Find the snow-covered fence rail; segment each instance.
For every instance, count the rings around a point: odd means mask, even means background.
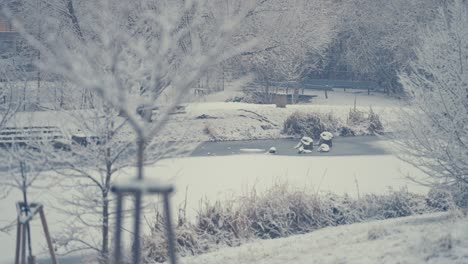
[[[339,88],[361,90],[382,90],[377,83],[372,81],[353,81],[325,79],[305,79],[297,81],[285,81],[281,82],[277,81],[272,81],[267,83],[263,82],[256,82],[252,85],[260,85],[264,86],[268,84],[269,86],[273,87],[290,88],[294,88],[316,90],[330,90],[334,88]]]
[[[33,142],[52,142],[56,143],[63,142],[65,138],[62,132],[58,127],[52,126],[32,126],[28,127],[6,127],[0,130],[0,146],[22,145],[26,145]]]
[[[380,90],[379,86],[376,82],[370,81],[353,81],[343,80],[323,79],[304,79],[297,83],[307,89],[323,89],[323,87],[336,88],[354,89],[375,90]]]

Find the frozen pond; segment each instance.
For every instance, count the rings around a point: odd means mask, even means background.
[[[358,136],[354,137],[336,137],[333,141],[333,147],[329,153],[320,153],[316,151],[305,155],[297,153],[297,149],[293,149],[299,141],[298,139],[282,139],[260,140],[232,141],[208,142],[202,143],[192,154],[192,156],[221,156],[251,153],[255,152],[259,153],[266,152],[272,147],[277,148],[277,155],[296,156],[342,156],[365,155],[386,155],[391,154],[383,147],[383,143],[387,142],[387,140],[381,137],[375,136]],[[318,147],[314,145],[314,150]],[[314,142],[316,145],[318,142]]]

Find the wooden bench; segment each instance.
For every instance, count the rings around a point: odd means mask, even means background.
[[[31,126],[29,127],[6,127],[0,130],[0,146],[25,145],[29,145],[33,143],[50,143],[65,144],[65,138],[62,132],[58,127],[50,126]]]

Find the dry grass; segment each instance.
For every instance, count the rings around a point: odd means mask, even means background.
[[[379,115],[370,108],[368,112],[354,109],[350,109],[346,122],[337,117],[332,113],[306,113],[296,112],[290,115],[285,121],[283,125],[283,134],[292,135],[297,137],[308,136],[317,139],[323,131],[328,131],[336,135],[345,136],[372,135],[384,132],[384,127]]]
[[[318,139],[323,131],[328,131],[337,134],[343,122],[337,118],[331,113],[326,114],[318,113],[307,113],[295,112],[288,117],[285,121],[283,125],[283,133],[288,135],[299,136],[297,137],[307,136]]]
[[[272,239],[310,232],[324,227],[355,223],[365,221],[400,217],[438,211],[442,208],[431,206],[435,203],[423,196],[410,193],[406,190],[389,190],[387,194],[379,195],[366,195],[358,199],[346,195],[340,196],[330,193],[319,194],[305,190],[292,189],[288,184],[277,184],[267,191],[260,194],[253,189],[249,194],[234,198],[228,201],[203,202],[194,221],[186,221],[184,209],[179,211],[179,218],[176,228],[177,251],[180,256],[196,255],[215,250],[221,247],[236,246],[253,239]],[[158,213],[155,222],[151,227],[152,233],[145,237],[143,242],[145,259],[147,263],[162,262],[166,260],[167,252],[164,230],[164,218]]]

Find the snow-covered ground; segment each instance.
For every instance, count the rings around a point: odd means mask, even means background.
[[[391,131],[395,129],[395,123],[398,117],[398,110],[404,106],[404,101],[378,94],[370,95],[366,93],[358,93],[338,91],[328,93],[329,98],[325,99],[322,92],[310,92],[319,95],[310,102],[306,104],[288,105],[284,108],[278,108],[274,105],[265,105],[229,102],[222,101],[228,96],[216,93],[202,102],[188,104],[187,113],[174,115],[166,130],[169,138],[175,139],[181,135],[186,139],[207,141],[208,140],[235,140],[280,138],[287,136],[281,134],[284,122],[288,116],[295,112],[310,113],[331,113],[336,117],[346,122],[349,112],[354,106],[355,99],[357,109],[368,112],[371,106],[373,111],[380,115],[386,131]],[[191,129],[181,131],[182,125]],[[207,115],[208,118],[200,119],[201,115]]]
[[[319,95],[309,103],[305,104],[289,105],[285,108],[278,108],[274,105],[265,105],[229,102],[224,101],[227,97],[232,96],[234,92],[209,95],[206,99],[186,104],[185,112],[172,115],[162,136],[170,140],[210,141],[215,140],[236,140],[271,139],[287,137],[287,135],[281,134],[284,122],[288,116],[295,112],[310,113],[331,113],[345,123],[349,112],[354,106],[355,99],[358,110],[369,111],[370,107],[381,116],[385,131],[392,131],[398,116],[398,110],[403,105],[402,101],[379,94],[371,95],[364,93],[357,93],[338,91],[329,93],[329,98],[325,99],[321,92],[310,92]],[[24,126],[45,125],[56,126],[68,133],[75,133],[80,128],[80,124],[72,121],[78,116],[90,114],[85,111],[47,111],[49,112],[19,113],[6,125],[11,126]]]
[[[145,172],[146,177],[154,179],[163,179],[175,185],[177,191],[173,197],[173,211],[177,212],[176,208],[184,202],[187,193],[187,216],[194,215],[199,206],[201,199],[220,200],[247,193],[254,187],[258,191],[266,190],[274,184],[288,182],[292,187],[307,188],[314,192],[329,191],[339,194],[347,193],[353,196],[366,193],[385,193],[389,187],[396,189],[406,186],[410,192],[426,193],[428,189],[408,181],[406,175],[418,178],[426,176],[415,168],[391,155],[368,156],[302,157],[277,156],[265,154],[247,154],[221,157],[194,157],[163,160],[154,165],[146,167]],[[188,105],[187,113],[174,115],[168,129],[177,140],[181,135],[187,139],[202,140],[214,139],[205,133],[207,128],[220,139],[226,140],[281,137],[280,131],[284,120],[288,115],[296,111],[309,111],[332,112],[344,118],[354,103],[355,94],[340,92],[329,92],[329,99],[316,98],[311,104],[288,106],[284,108],[277,108],[273,105],[259,105],[239,103],[225,103],[219,98],[210,102],[193,103]],[[34,190],[30,196],[30,201],[40,202],[45,205],[52,234],[59,234],[66,228],[65,221],[66,217],[58,213],[51,205],[57,205],[57,196],[70,195],[53,186],[48,188]],[[398,100],[380,96],[369,96],[361,94],[356,98],[358,107],[362,107],[366,110],[372,105],[375,111],[382,114],[384,120],[395,120],[395,111],[399,106]],[[0,200],[0,223],[4,225],[13,222],[16,214],[14,204],[20,197],[19,192],[13,192],[5,199]],[[10,235],[0,234],[0,263],[11,263],[14,253],[14,231]],[[33,227],[34,252],[39,255],[44,252],[41,228],[36,221]],[[37,122],[46,122],[51,126],[55,120],[64,120],[55,116],[45,114],[40,118],[32,118]],[[134,177],[134,169],[128,169],[119,175],[119,181]],[[203,113],[217,119],[196,119]],[[31,119],[28,115],[22,119]],[[154,215],[148,214],[149,219]],[[262,124],[269,128],[262,128]]]
[[[454,217],[446,213],[434,214],[378,221],[326,228],[308,234],[279,239],[260,241],[242,245],[235,248],[227,248],[207,254],[194,257],[181,258],[181,264],[216,264],[220,263],[227,264],[314,264],[336,264],[340,263],[357,264],[373,264],[378,263],[399,264],[417,264],[421,263],[444,264],[461,264],[468,263],[468,219]]]
[[[389,187],[395,188],[408,187],[409,191],[419,193],[427,193],[427,188],[414,184],[407,180],[404,176],[423,177],[422,173],[406,163],[390,155],[369,156],[319,157],[300,157],[276,156],[265,154],[248,154],[242,155],[215,157],[192,157],[168,160],[164,160],[152,166],[148,166],[145,170],[146,177],[153,179],[166,179],[176,185],[176,192],[172,199],[174,212],[184,202],[187,189],[187,217],[194,216],[200,204],[200,200],[205,198],[212,201],[216,199],[224,200],[233,196],[245,194],[255,187],[257,191],[266,190],[274,184],[288,182],[291,186],[299,188],[308,188],[312,191],[330,191],[340,194],[347,193],[356,197],[359,188],[359,193],[385,193]],[[57,205],[56,196],[67,195],[57,188],[52,187],[33,191],[30,196],[30,201],[45,203],[48,220],[51,226],[52,235],[62,232],[66,218],[50,206]],[[7,199],[0,200],[0,220],[2,224],[9,223],[15,219],[15,213],[14,202],[20,198],[19,193],[14,191]],[[0,234],[0,263],[10,263],[14,255],[14,231],[10,235]],[[44,243],[41,230],[36,220],[33,229],[33,233],[35,253],[43,252]],[[134,176],[132,168],[118,176],[121,181]],[[152,217],[152,213],[147,216]]]
[[[188,214],[194,214],[199,205],[200,199],[204,197],[212,201],[218,199],[222,201],[233,196],[245,194],[255,187],[257,191],[264,191],[276,183],[287,183],[296,188],[307,188],[312,191],[319,192],[331,191],[337,194],[348,194],[352,196],[367,193],[385,193],[389,187],[396,189],[403,187],[412,192],[426,194],[427,188],[411,182],[405,176],[420,178],[426,176],[410,165],[390,155],[370,156],[322,157],[302,157],[274,156],[266,154],[258,154],[256,155],[246,155],[215,157],[195,157],[162,161],[155,166],[148,167],[145,172],[147,176],[156,179],[166,178],[178,188],[173,200],[175,205],[182,204],[185,198],[185,192],[188,187]]]

